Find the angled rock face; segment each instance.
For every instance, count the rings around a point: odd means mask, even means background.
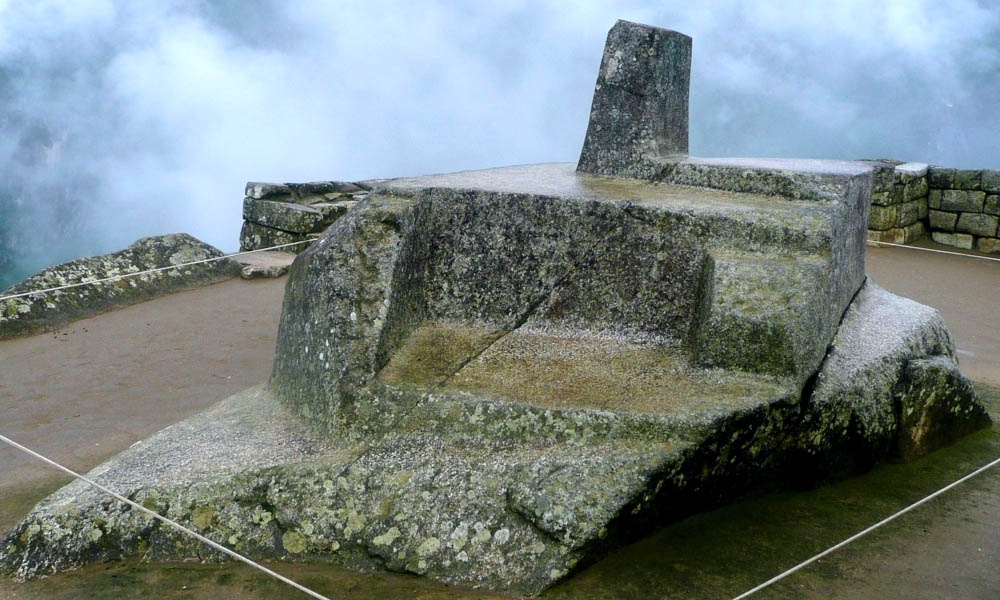
[[[35,295],[0,301],[0,339],[54,329],[73,321],[156,297],[171,292],[225,280],[239,275],[241,266],[229,259],[172,269],[168,267],[224,255],[221,251],[186,234],[169,234],[141,239],[120,252],[77,260],[47,268],[24,281],[1,292],[0,296],[17,294],[155,269],[165,269],[154,273]]]
[[[666,163],[673,159],[686,157],[688,153],[688,109],[692,39],[678,32],[620,20],[609,32],[598,75],[588,128],[578,166],[578,171],[601,175],[648,179],[658,174]]]

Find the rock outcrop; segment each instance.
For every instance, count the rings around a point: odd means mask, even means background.
[[[597,176],[570,164],[550,164],[381,181],[295,259],[290,271],[269,388],[232,397],[210,413],[174,426],[94,471],[93,476],[149,507],[251,556],[316,561],[408,572],[466,585],[534,595],[612,547],[645,534],[653,527],[717,505],[761,484],[843,475],[890,456],[916,457],[990,422],[958,367],[952,342],[937,311],[882,291],[864,273],[865,237],[873,180],[871,167],[840,161],[685,158],[670,149],[644,154],[643,180]],[[210,551],[74,483],[39,505],[3,542],[0,570],[26,578],[94,560],[136,555],[148,558],[214,557]],[[628,44],[662,34],[629,24]],[[603,65],[620,50],[610,43]]]
[[[30,292],[84,282],[114,278],[107,281],[40,294],[21,296],[0,301],[0,339],[54,329],[76,320],[153,298],[162,295],[235,277],[240,274],[240,266],[229,259],[175,268],[170,267],[196,261],[225,256],[221,251],[186,234],[168,234],[140,239],[120,252],[76,260],[48,268],[2,292],[0,296],[16,296]],[[160,268],[161,270],[123,279],[116,277]]]

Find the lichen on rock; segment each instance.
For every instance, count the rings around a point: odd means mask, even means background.
[[[76,260],[44,269],[37,274],[3,291],[0,296],[17,295],[52,288],[113,278],[109,281],[18,297],[0,301],[0,339],[54,329],[75,320],[143,301],[164,294],[216,282],[239,275],[240,267],[217,249],[187,234],[168,234],[140,239],[120,252]],[[195,265],[180,266],[189,263],[214,258],[222,259]],[[161,268],[161,270],[125,278],[118,277]]]

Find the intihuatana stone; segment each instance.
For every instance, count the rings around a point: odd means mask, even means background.
[[[653,527],[723,503],[758,485],[849,473],[887,456],[925,453],[956,435],[989,424],[968,383],[957,370],[951,338],[935,310],[895,296],[865,280],[864,251],[873,179],[871,168],[855,162],[771,159],[686,159],[689,37],[620,21],[610,32],[580,165],[544,164],[372,182],[369,193],[296,258],[290,269],[269,388],[247,391],[111,460],[91,475],[121,492],[252,557],[331,562],[362,569],[383,568],[480,588],[535,595],[603,552],[647,533]],[[147,558],[215,558],[213,553],[74,483],[43,502],[7,537],[0,551],[0,570],[24,578],[89,562],[138,555]]]
[[[681,33],[620,20],[609,32],[597,79],[588,128],[577,169],[582,172],[609,176],[651,179],[661,171],[665,162],[688,155],[688,111],[691,53],[691,38]]]
[[[94,281],[157,269],[161,271],[0,301],[0,339],[55,329],[70,322],[154,298],[158,296],[235,277],[240,274],[240,266],[217,249],[186,234],[169,234],[140,239],[124,250],[115,253],[80,259],[50,267],[2,292],[0,296],[13,295],[89,281]],[[169,267],[211,258],[221,258],[212,262],[173,268]]]

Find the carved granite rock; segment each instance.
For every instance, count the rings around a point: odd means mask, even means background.
[[[869,166],[838,161],[684,158],[674,119],[656,112],[684,80],[684,153],[690,40],[679,34],[621,22],[611,31],[595,98],[596,113],[580,164],[536,165],[365,183],[366,197],[337,220],[290,267],[270,386],[232,397],[211,412],[168,429],[94,470],[95,478],[224,544],[256,557],[316,561],[413,573],[463,585],[534,595],[614,546],[768,482],[821,478],[855,471],[889,455],[916,456],[989,422],[957,364],[952,343],[938,313],[866,282],[863,256],[873,176]],[[39,505],[3,542],[0,570],[25,578],[97,560],[137,555],[146,558],[215,558],[213,553],[73,483]],[[250,198],[294,197],[306,187],[249,185]],[[623,121],[601,121],[621,103]],[[601,129],[607,122],[622,130],[622,141]]]

